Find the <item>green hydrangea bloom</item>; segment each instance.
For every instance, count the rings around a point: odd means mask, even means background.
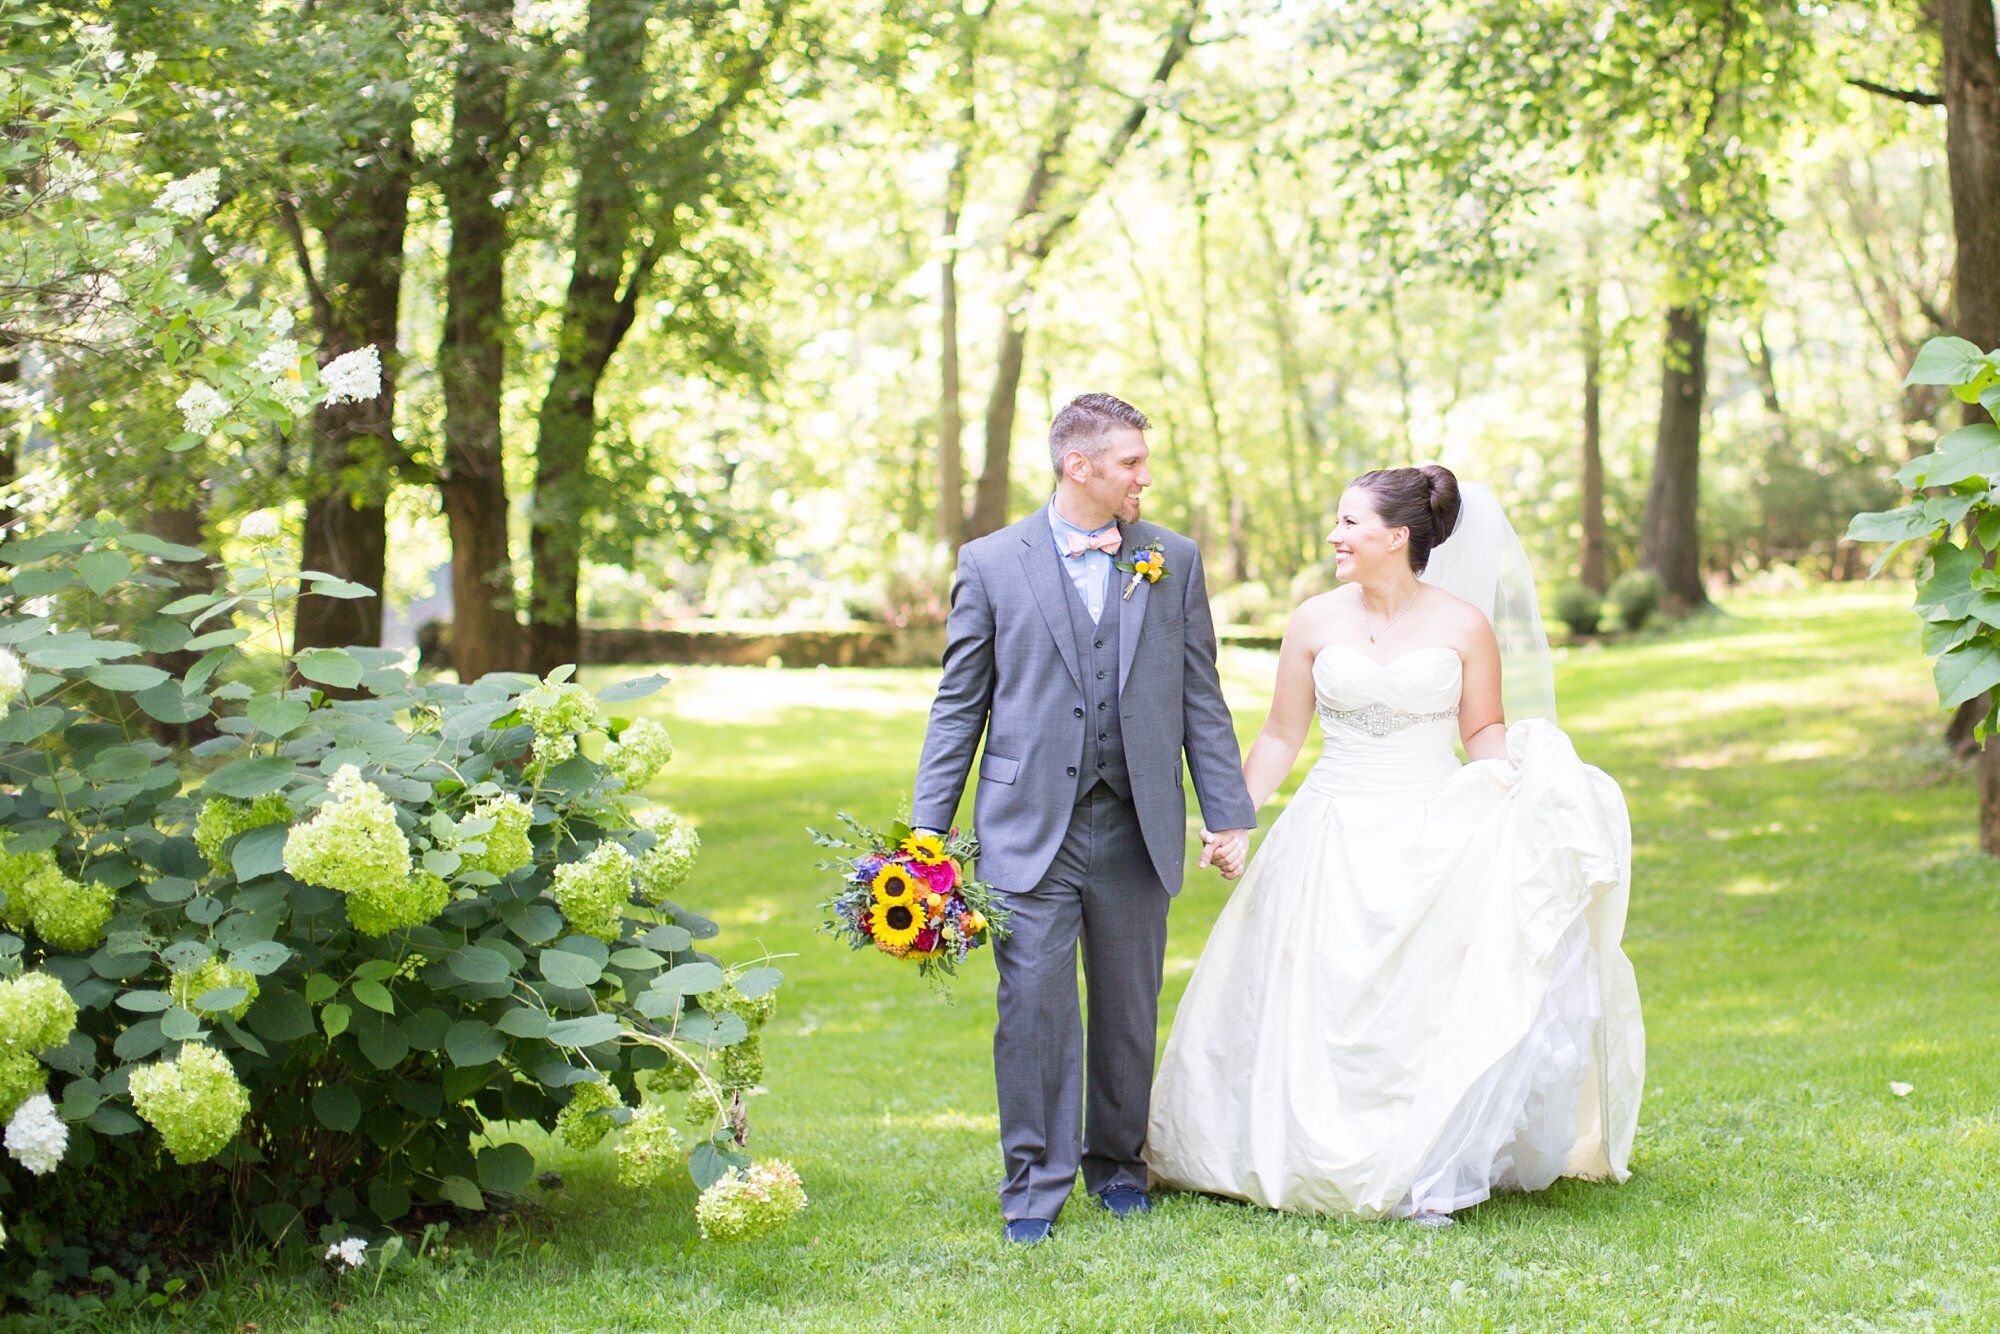
[[[194,835],[199,850],[212,867],[218,870],[230,869],[224,848],[231,839],[251,829],[290,821],[293,813],[282,794],[272,792],[249,803],[228,797],[214,797],[205,802],[198,813]]]
[[[585,1150],[597,1145],[614,1126],[613,1118],[591,1114],[623,1105],[618,1093],[608,1082],[592,1081],[573,1085],[570,1101],[558,1114],[555,1133],[572,1149]]]
[[[195,1010],[195,1000],[210,992],[229,987],[243,987],[247,993],[246,998],[226,1011],[233,1018],[242,1019],[259,994],[260,988],[257,978],[253,974],[212,957],[191,972],[177,972],[170,981],[169,991],[175,1002],[190,1010]]]
[[[451,900],[451,889],[444,880],[426,871],[420,870],[401,882],[386,882],[351,892],[347,897],[346,906],[350,921],[361,935],[375,936],[427,922],[441,913]]]
[[[174,1059],[137,1068],[130,1076],[129,1089],[136,1112],[157,1131],[176,1161],[184,1165],[204,1161],[214,1156],[236,1136],[251,1106],[246,1092],[227,1059],[216,1050],[197,1044],[186,1044]]]
[[[663,725],[651,718],[641,718],[625,729],[617,740],[607,745],[603,762],[606,769],[622,779],[627,790],[636,790],[650,780],[673,757],[674,749],[670,735]]]
[[[809,1203],[796,1171],[784,1160],[770,1160],[730,1172],[702,1192],[695,1208],[703,1239],[725,1242],[747,1241],[768,1234],[801,1212]]]
[[[716,1077],[723,1088],[731,1090],[747,1089],[759,1083],[765,1074],[765,1062],[760,1035],[754,1034],[721,1050]]]
[[[303,882],[350,894],[387,884],[399,884],[411,878],[411,856],[408,842],[397,824],[394,805],[376,786],[362,779],[356,766],[342,765],[329,784],[331,796],[306,823],[292,827],[282,854],[286,871]]]
[[[683,1108],[683,1124],[705,1134],[717,1121],[724,1109],[705,1087],[698,1086],[690,1094]]]
[[[534,767],[544,769],[571,758],[577,751],[577,733],[588,731],[598,720],[598,702],[588,690],[573,682],[543,681],[521,695],[518,706],[523,718],[535,732]]]
[[[104,884],[80,882],[69,877],[52,861],[31,876],[20,892],[30,908],[33,930],[47,943],[63,950],[78,951],[91,950],[103,939],[105,925],[115,911],[116,892]]]
[[[0,1050],[0,1122],[9,1119],[24,1101],[47,1088],[48,1071],[30,1051],[17,1049]]]
[[[744,996],[734,984],[741,975],[741,969],[732,969],[728,974],[725,986],[712,991],[699,994],[694,998],[703,1011],[711,1015],[718,1015],[725,1012],[737,1014],[753,1033],[762,1028],[776,1012],[777,994],[775,987],[753,998]]]
[[[631,902],[631,882],[634,860],[621,844],[609,840],[599,843],[587,857],[556,867],[551,894],[564,916],[578,932],[615,943],[623,933],[622,913]]]
[[[0,891],[5,893],[5,904],[0,909],[0,920],[16,933],[28,930],[32,920],[32,905],[27,896],[27,885],[40,872],[56,865],[53,853],[47,849],[33,853],[17,854],[0,851]]]
[[[618,1165],[617,1176],[621,1184],[632,1187],[642,1187],[658,1183],[683,1161],[680,1132],[671,1122],[665,1108],[658,1104],[646,1104],[636,1109],[617,1146]]]
[[[64,1044],[74,1030],[78,1014],[76,1003],[65,986],[58,978],[43,972],[28,972],[0,982],[0,1050],[33,1053]]]
[[[694,1088],[698,1082],[695,1068],[676,1058],[670,1060],[666,1066],[647,1072],[644,1082],[646,1087],[655,1093],[664,1094],[684,1092]]]
[[[484,844],[483,853],[461,853],[463,869],[484,871],[503,878],[534,861],[534,851],[528,833],[532,823],[532,811],[528,804],[515,795],[507,794],[479,803],[469,815],[458,822],[461,829],[469,820],[490,819],[494,822],[491,831],[471,838]]]
[[[655,835],[655,843],[638,859],[637,877],[647,899],[655,903],[668,899],[686,880],[691,871],[700,848],[700,839],[696,831],[674,812],[663,806],[637,812],[633,820],[637,826]]]

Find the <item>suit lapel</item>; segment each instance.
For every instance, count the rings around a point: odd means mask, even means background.
[[[1131,671],[1144,623],[1151,585],[1143,579],[1138,581],[1120,614],[1119,661],[1118,678],[1121,695]],[[1139,536],[1135,527],[1120,524],[1121,547],[1117,563],[1131,564],[1136,551],[1135,543]],[[1110,597],[1119,597],[1132,575],[1113,569]]]
[[[1067,602],[1077,595],[1056,551],[1045,507],[1027,526],[1023,536],[1022,565],[1039,610],[1076,685],[1081,689],[1083,681],[1078,649]]]

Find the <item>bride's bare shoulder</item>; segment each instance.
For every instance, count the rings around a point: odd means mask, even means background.
[[[1475,605],[1443,589],[1432,586],[1433,612],[1441,628],[1462,644],[1493,639],[1493,631],[1487,615]]]

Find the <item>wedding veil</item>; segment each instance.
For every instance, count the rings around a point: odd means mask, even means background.
[[[1490,487],[1477,482],[1460,482],[1460,514],[1450,537],[1433,549],[1421,579],[1466,600],[1486,614],[1497,636],[1502,659],[1503,704],[1509,724],[1531,716],[1556,721],[1552,658],[1537,599],[1532,569],[1524,548]]]

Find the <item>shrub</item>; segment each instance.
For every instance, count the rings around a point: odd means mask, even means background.
[[[272,677],[250,650],[300,594],[354,598],[366,591],[329,576],[274,569],[268,543],[254,562],[218,564],[217,588],[118,619],[120,585],[173,586],[165,571],[203,553],[93,520],[74,531],[0,543],[0,687],[0,797],[0,1057],[0,1120],[46,1088],[68,1133],[66,1150],[33,1115],[17,1135],[38,1167],[57,1151],[67,1160],[47,1179],[6,1169],[6,1225],[47,1256],[82,1238],[101,1194],[73,1178],[131,1186],[122,1218],[251,1219],[275,1240],[339,1239],[358,1223],[393,1224],[419,1205],[482,1209],[486,1192],[519,1192],[537,1168],[525,1146],[480,1143],[489,1122],[513,1120],[608,1132],[632,1119],[640,1074],[674,1065],[702,1107],[685,1161],[698,1188],[744,1166],[742,1078],[762,1061],[747,1040],[781,975],[758,964],[728,970],[697,946],[718,928],[653,891],[685,876],[696,843],[683,825],[642,817],[632,791],[671,752],[663,730],[606,714],[662,684],[651,676],[590,695],[559,670],[546,681],[506,672],[468,684],[414,681],[391,650],[313,648],[283,655],[285,683],[259,691],[246,682]],[[652,1181],[669,1146],[652,1113],[631,1155]],[[208,723],[202,744],[177,750],[149,737],[147,723]],[[636,895],[634,877],[663,835],[674,870]],[[139,658],[187,650],[202,655],[180,678]]]
[[[1555,597],[1556,617],[1576,636],[1588,636],[1597,634],[1601,627],[1605,597],[1579,581],[1569,581],[1560,586]]]
[[[1660,606],[1663,591],[1657,576],[1647,570],[1632,570],[1619,577],[1609,591],[1609,598],[1617,610],[1621,627],[1628,631],[1642,630],[1654,618]]]

